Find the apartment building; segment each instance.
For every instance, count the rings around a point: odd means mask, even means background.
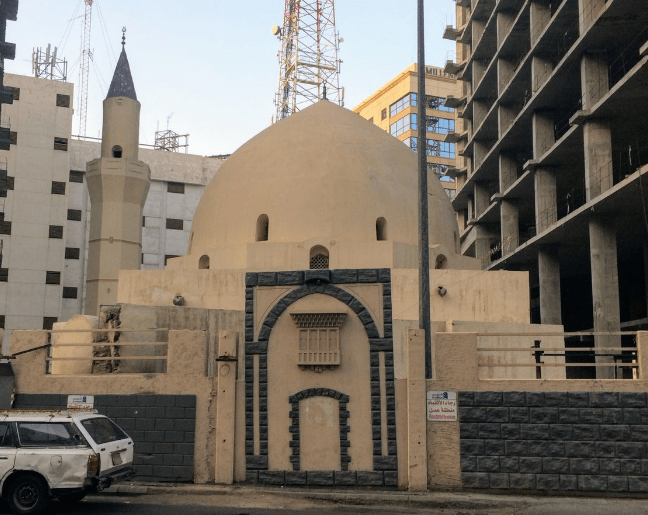
[[[455,109],[445,106],[445,101],[448,96],[455,96],[456,80],[454,75],[444,72],[441,68],[430,66],[425,66],[427,134],[426,150],[429,169],[441,180],[448,196],[452,198],[455,193],[455,180],[446,173],[451,168],[455,169],[455,142],[452,138],[446,139],[448,134],[454,134],[455,124]],[[416,151],[418,142],[418,122],[417,65],[413,64],[356,106],[353,110],[403,142]]]

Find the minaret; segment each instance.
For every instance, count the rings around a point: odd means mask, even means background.
[[[100,305],[116,304],[117,299],[117,282],[120,269],[140,269],[141,260],[142,212],[150,184],[150,167],[138,159],[140,110],[141,105],[137,98],[125,49],[125,33],[121,52],[107,96],[103,103],[103,123],[101,157],[86,164],[88,188],[91,200],[91,213],[85,307],[85,314],[98,315]]]

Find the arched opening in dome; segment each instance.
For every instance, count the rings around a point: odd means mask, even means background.
[[[122,147],[118,145],[116,145],[112,147],[112,154],[113,158],[121,158],[122,156]]]
[[[436,269],[442,269],[446,268],[447,264],[447,259],[445,255],[441,254],[440,254],[436,257],[435,268]]]
[[[199,262],[199,269],[209,269],[210,267],[210,259],[208,255],[204,255],[200,257]]]
[[[263,241],[268,241],[269,233],[269,217],[265,214],[263,214],[258,217],[257,221],[256,230],[256,242]]]
[[[324,247],[320,245],[316,245],[310,249],[310,269],[325,269],[329,268],[329,254],[328,250]]]
[[[384,217],[379,217],[376,221],[376,235],[377,241],[387,241],[387,223]]]

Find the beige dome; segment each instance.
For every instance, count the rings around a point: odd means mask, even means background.
[[[386,240],[417,245],[417,155],[404,144],[355,113],[327,101],[321,101],[273,125],[247,142],[226,161],[208,185],[198,206],[193,223],[190,250],[191,255],[207,253],[210,248],[233,246],[257,241],[257,222],[260,216],[268,215],[268,242],[300,242],[316,238],[325,243],[332,241],[368,242],[377,240],[376,223],[380,217],[386,221]],[[454,251],[458,228],[453,209],[438,179],[430,172],[429,194],[430,245],[443,244]]]

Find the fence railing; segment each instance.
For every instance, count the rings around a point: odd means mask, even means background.
[[[638,349],[636,339],[638,333],[629,331],[617,332],[574,332],[570,333],[554,332],[536,334],[528,333],[478,333],[478,366],[481,378],[542,379],[639,379],[639,368]],[[490,338],[498,338],[498,346],[487,346]]]

